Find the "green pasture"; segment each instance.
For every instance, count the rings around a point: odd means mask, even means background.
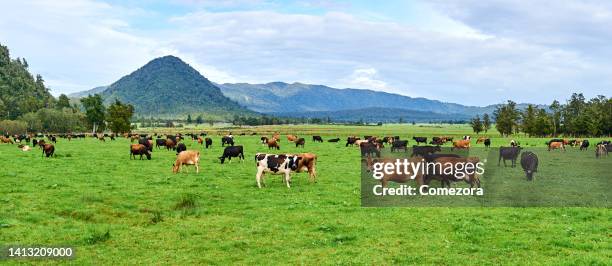
[[[612,213],[609,208],[559,207],[552,208],[468,207],[405,207],[365,208],[360,206],[360,156],[357,148],[345,147],[344,139],[349,135],[398,135],[407,140],[413,136],[474,135],[466,125],[418,125],[360,126],[292,126],[241,128],[185,128],[183,132],[207,131],[214,140],[213,147],[207,150],[191,140],[184,141],[188,148],[202,151],[200,174],[189,166],[186,173],[172,174],[171,167],[176,155],[173,151],[155,149],[151,161],[129,160],[129,139],[101,142],[94,139],[58,140],[55,158],[43,158],[39,149],[24,153],[14,145],[0,144],[0,156],[3,162],[0,173],[0,245],[65,245],[77,248],[74,260],[2,260],[0,264],[31,263],[93,265],[170,264],[174,265],[195,264],[298,264],[307,265],[330,264],[424,264],[449,265],[484,264],[609,265],[612,260]],[[294,174],[291,190],[284,187],[280,176],[267,175],[265,189],[256,188],[254,153],[269,151],[258,142],[261,134],[269,135],[273,132],[282,132],[281,153],[312,152],[318,155],[318,183],[309,183],[307,173]],[[234,161],[221,165],[217,158],[222,152],[219,135],[232,130],[237,145],[244,145],[246,158],[244,162]],[[565,155],[558,151],[553,156],[561,161],[571,157],[576,169],[612,162],[610,156],[596,163],[593,149],[582,153],[570,147]],[[546,140],[514,136],[523,146],[542,149]],[[307,138],[305,148],[297,148],[285,139],[286,132]],[[342,138],[339,143],[311,143],[311,135],[320,135],[326,140],[333,137]],[[510,138],[501,138],[496,132],[488,132],[495,146],[508,145]],[[536,181],[547,178],[545,171],[536,174]],[[520,168],[504,169],[521,176]],[[155,129],[156,132],[177,132],[169,129]],[[580,177],[579,169],[568,176]],[[258,134],[241,136],[241,132]],[[549,165],[543,168],[556,169]]]

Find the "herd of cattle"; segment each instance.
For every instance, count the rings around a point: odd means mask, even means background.
[[[207,149],[212,146],[213,140],[204,133],[197,134],[191,133],[186,134],[160,135],[156,134],[151,135],[147,134],[124,134],[123,137],[131,140],[130,151],[130,159],[134,159],[138,156],[141,161],[143,156],[150,160],[154,148],[176,151],[176,159],[172,167],[173,173],[179,173],[183,165],[193,165],[199,174],[200,151],[188,150],[186,146],[182,141],[186,138],[190,138]],[[284,175],[284,182],[288,188],[291,182],[291,173],[307,171],[311,182],[316,182],[316,166],[317,156],[312,153],[286,154],[277,154],[257,153],[255,157],[257,168],[256,180],[258,187],[262,188],[264,175],[268,173]],[[464,136],[458,140],[453,140],[453,137],[443,136],[432,138],[428,146],[427,137],[412,137],[416,144],[412,146],[411,158],[417,157],[423,158],[428,162],[478,162],[476,157],[462,157],[457,154],[440,154],[442,145],[448,142],[452,143],[451,151],[471,148],[471,136]],[[91,136],[104,143],[108,137],[111,141],[119,137],[114,134],[63,134],[45,135],[30,135],[0,136],[0,143],[17,144],[22,151],[28,151],[32,149],[28,144],[34,147],[39,146],[44,157],[54,156],[55,148],[54,144],[60,137],[69,140]],[[381,150],[388,144],[391,152],[408,151],[408,140],[403,140],[398,136],[388,136],[382,137],[366,136],[362,139],[356,136],[349,136],[346,140],[345,147],[354,146],[360,147],[361,155],[371,168],[373,158],[381,158]],[[519,154],[521,158],[521,165],[526,174],[528,180],[532,180],[534,172],[537,172],[538,158],[533,152],[526,151],[521,153],[520,143],[512,140],[509,147],[500,147],[498,165],[503,161],[505,167],[507,160],[511,161],[511,166],[515,167]],[[230,133],[221,137],[221,145],[224,149],[223,153],[219,158],[221,165],[227,160],[231,163],[232,158],[237,158],[241,161],[245,159],[243,146],[235,144],[234,136]],[[590,144],[588,140],[553,139],[546,142],[549,151],[557,149],[565,151],[566,146],[578,147],[582,150],[588,150]],[[281,135],[277,133],[270,136],[261,136],[261,143],[271,149],[280,150]],[[596,158],[607,156],[612,149],[612,143],[608,141],[602,141],[595,144]],[[426,185],[432,180],[439,180],[443,186],[450,186],[451,182],[462,181],[450,176],[426,176],[423,181]],[[286,135],[287,140],[297,147],[304,147],[306,140],[293,135]],[[480,187],[480,182],[477,176],[469,176],[463,180],[471,185]],[[490,138],[478,137],[475,144],[482,143],[487,149],[491,144]],[[390,177],[383,178],[383,187],[388,181],[405,182],[404,177]],[[323,143],[323,137],[316,135],[312,137],[312,143]],[[341,138],[334,138],[326,141],[332,143],[338,143]]]

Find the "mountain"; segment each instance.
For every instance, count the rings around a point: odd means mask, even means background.
[[[108,90],[109,86],[100,86],[89,90],[78,92],[73,93],[66,95],[70,98],[81,98],[96,94],[98,94],[104,92],[107,88]]]
[[[319,85],[296,83],[273,82],[264,84],[248,84],[244,83],[230,84],[216,84],[225,95],[252,110],[264,113],[275,113],[284,114],[324,111],[354,110],[368,108],[384,108],[412,110],[442,114],[461,114],[472,116],[477,114],[490,113],[494,110],[495,106],[480,107],[472,106],[466,106],[454,103],[449,103],[423,98],[416,98],[395,94],[377,91],[356,89],[340,89]]]
[[[165,56],[153,60],[132,73],[120,79],[101,92],[106,104],[111,103],[117,99],[134,105],[136,113],[144,116],[169,117],[202,114],[229,118],[235,114],[248,115],[255,115],[255,113],[241,106],[237,103],[223,95],[220,89],[193,68],[175,56]]]
[[[272,113],[272,115],[296,118],[304,117],[311,118],[318,118],[324,120],[328,118],[335,122],[351,122],[362,121],[367,123],[380,122],[392,122],[396,123],[401,119],[405,122],[431,122],[454,121],[467,121],[473,117],[463,114],[443,114],[431,112],[410,110],[397,108],[391,108],[369,107],[370,108],[334,111],[320,111],[304,112]]]

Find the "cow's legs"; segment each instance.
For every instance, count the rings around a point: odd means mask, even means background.
[[[291,180],[290,172],[288,170],[285,174],[285,179],[287,187],[290,188],[290,184]]]
[[[256,178],[257,184],[259,188],[262,188],[262,184],[261,186],[263,179],[262,181],[263,175],[263,170],[258,170],[257,175],[256,173]]]
[[[199,174],[199,162],[196,162],[195,165],[196,169],[196,173]]]

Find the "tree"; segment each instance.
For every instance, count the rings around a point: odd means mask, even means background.
[[[490,118],[488,114],[486,112],[483,116],[483,122],[482,124],[484,132],[487,133],[490,128],[491,124]]]
[[[530,104],[525,110],[522,114],[522,126],[523,132],[530,136],[535,135],[537,130],[536,111],[533,105]]]
[[[553,137],[556,137],[557,135],[558,130],[560,126],[561,120],[561,115],[562,107],[558,101],[554,100],[549,107],[552,112],[552,121],[553,133]]]
[[[192,119],[191,114],[188,114],[187,118],[186,123],[191,124],[192,123]]]
[[[480,119],[479,115],[478,115],[473,119],[472,119],[470,123],[472,127],[474,132],[477,134],[478,134],[483,131],[483,125]]]
[[[510,100],[505,104],[499,105],[494,112],[494,116],[496,121],[496,127],[502,136],[508,136],[513,133],[515,129],[517,129],[519,114],[516,108],[516,103]]]
[[[124,104],[118,100],[115,100],[115,103],[111,104],[108,109],[108,112],[106,116],[106,120],[108,121],[108,125],[112,132],[117,133],[125,133],[131,131],[131,119],[134,113],[134,107],[130,104]]]
[[[101,132],[104,128],[105,109],[102,98],[100,94],[94,94],[96,95],[91,95],[87,97],[80,100],[85,110],[86,116],[88,121],[92,127],[92,133]]]
[[[69,99],[65,94],[61,94],[59,97],[57,102],[55,106],[56,108],[62,110],[60,109],[67,108],[71,108]]]
[[[196,125],[197,123],[198,125],[203,123],[204,121],[202,115],[200,115],[202,114],[198,115],[195,121]]]

